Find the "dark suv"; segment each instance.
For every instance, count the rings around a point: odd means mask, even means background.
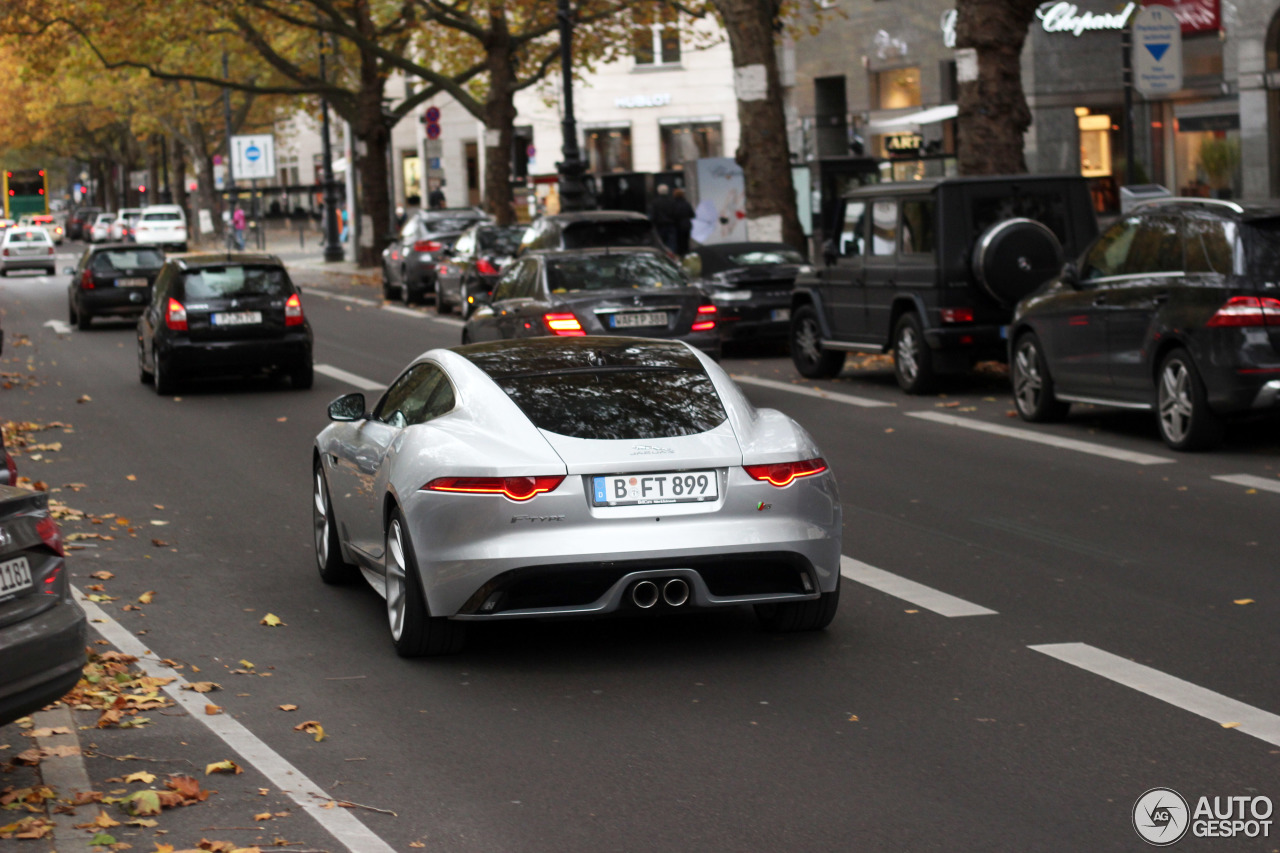
[[[1280,204],[1248,205],[1200,199],[1173,199],[1142,206],[1115,223],[1057,277],[1019,304],[1010,332],[1010,357],[1016,407],[1026,421],[1046,421],[1064,417],[1072,401],[1156,411],[1163,440],[1176,451],[1211,447],[1224,437],[1224,415],[1276,410],[1280,401],[1280,285],[1274,272],[1280,263]]]
[[[1004,330],[1016,302],[1061,270],[1063,251],[1074,257],[1098,232],[1087,183],[1082,177],[1023,175],[940,179],[864,186],[847,195],[829,226],[834,237],[824,245],[824,267],[797,279],[792,301],[790,338],[793,362],[801,374],[815,379],[839,374],[847,351],[893,352],[897,382],[909,394],[929,393],[939,374],[964,372],[980,360],[1005,358]]]

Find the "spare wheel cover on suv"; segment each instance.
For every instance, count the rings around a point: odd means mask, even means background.
[[[1041,222],[1025,218],[1013,218],[992,224],[978,239],[973,250],[972,270],[975,277],[985,290],[1002,306],[1011,306],[1027,295],[1044,282],[1060,272],[1063,265],[1063,250],[1055,234]]]

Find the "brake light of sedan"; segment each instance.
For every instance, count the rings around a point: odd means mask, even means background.
[[[522,502],[530,499],[537,495],[555,490],[565,478],[564,474],[526,477],[442,477],[434,479],[422,487],[424,490],[446,492],[474,494],[500,494],[513,501]]]
[[[581,324],[573,313],[546,313],[543,318],[549,330],[557,336],[584,336],[585,332]]]
[[[173,331],[188,331],[187,313],[184,306],[174,298],[169,298],[166,309],[165,318],[165,323],[168,328]]]
[[[1280,326],[1280,299],[1272,297],[1233,296],[1210,318],[1206,325],[1210,327],[1243,327],[1273,325]]]
[[[691,331],[707,331],[715,328],[715,317],[717,310],[716,306],[712,304],[698,306],[697,313],[697,317],[691,328]]]
[[[413,250],[422,253],[433,253],[441,251],[444,248],[442,243],[434,240],[427,240],[423,241],[416,241],[413,245]]]
[[[814,475],[824,472],[828,467],[822,457],[802,461],[742,466],[748,475],[757,480],[767,482],[771,485],[783,489],[797,479]]]
[[[88,269],[85,269],[82,274],[79,284],[80,289],[85,290],[91,290],[95,288],[92,271]]]
[[[299,295],[296,292],[287,299],[285,306],[285,326],[298,326],[304,324],[304,316]]]
[[[486,258],[479,258],[476,263],[476,270],[479,274],[486,275],[496,275],[500,272],[498,268]]]

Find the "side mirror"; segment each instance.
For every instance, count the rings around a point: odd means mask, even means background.
[[[1074,262],[1065,262],[1059,276],[1060,281],[1064,284],[1074,289],[1078,289],[1080,283],[1078,270]]]
[[[825,266],[833,266],[837,263],[838,255],[836,248],[835,241],[831,239],[828,239],[823,242],[823,258]]]
[[[348,422],[363,419],[366,414],[364,394],[358,392],[343,395],[331,402],[328,407],[328,416],[331,420]]]

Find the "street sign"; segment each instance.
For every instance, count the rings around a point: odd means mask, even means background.
[[[425,122],[431,124],[438,123],[441,116],[441,113],[438,107],[432,106],[425,111]]]
[[[274,137],[269,134],[232,136],[231,157],[232,173],[235,180],[272,179],[276,174],[274,148]]]
[[[425,155],[429,158],[438,158],[443,156],[443,141],[436,139],[425,141]]]
[[[1134,16],[1132,56],[1134,87],[1148,99],[1167,98],[1183,88],[1183,72],[1181,23],[1172,9],[1160,6],[1147,6]]]
[[[433,140],[439,139],[441,134],[441,128],[439,124],[435,123],[428,123],[425,129],[426,135],[428,139]]]

